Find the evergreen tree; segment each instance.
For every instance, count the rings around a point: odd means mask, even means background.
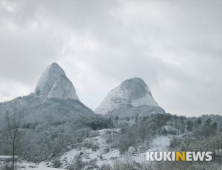
[[[197,120],[197,125],[201,125],[202,124],[202,120],[200,116]]]
[[[187,131],[192,131],[192,130],[194,123],[190,120],[188,120],[187,123]]]
[[[212,118],[208,118],[205,123],[205,125],[210,125],[212,120],[210,119]]]
[[[217,123],[215,122],[211,125],[213,129],[217,130]]]

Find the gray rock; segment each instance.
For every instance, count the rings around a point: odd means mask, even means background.
[[[47,68],[41,76],[37,84],[35,91],[35,96],[41,98],[39,99],[43,100],[47,98],[51,98],[55,97],[61,99],[74,99],[79,100],[79,99],[75,91],[74,87],[67,77],[66,77],[65,73],[61,67],[56,63],[52,63],[51,65],[47,67]]]
[[[52,87],[47,97],[47,98],[51,98],[68,99],[72,99],[79,100],[78,96],[76,94],[73,84],[71,82],[66,76],[62,75],[55,81],[55,82]]]
[[[117,116],[117,114],[119,118],[134,118],[137,116],[145,116],[158,113],[165,113],[165,112],[156,102],[153,97],[149,88],[141,78],[134,78],[123,81],[119,86],[118,86],[112,90],[95,110],[95,113],[99,114],[106,115],[109,117],[112,116]]]

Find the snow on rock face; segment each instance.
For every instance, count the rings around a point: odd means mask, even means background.
[[[125,104],[129,104],[135,107],[146,105],[149,106],[155,106],[159,107],[159,106],[153,98],[150,90],[143,80],[139,78],[133,78],[124,81],[121,84],[111,91],[101,103],[95,110],[95,113],[100,114],[106,114],[111,111],[119,107],[120,105]]]
[[[111,91],[101,103],[95,110],[95,113],[100,114],[105,114],[114,109],[115,108],[117,108],[119,104],[127,102],[127,99],[123,92],[120,88],[120,86],[117,86],[116,88]]]
[[[62,99],[75,99],[79,100],[78,96],[77,96],[73,85],[70,80],[68,80],[66,76],[63,75],[61,76],[56,80],[51,89],[47,97],[48,98],[52,98],[54,97]]]
[[[145,95],[141,98],[136,99],[131,102],[131,106],[132,104],[135,108],[136,107],[144,105],[155,106],[159,106],[155,101],[152,96],[150,92],[147,92],[149,93],[145,93],[147,94]]]
[[[43,100],[47,98],[50,98],[55,97],[61,99],[75,99],[79,100],[78,96],[76,94],[74,87],[67,77],[66,77],[65,73],[61,67],[56,63],[52,63],[51,65],[47,67],[47,68],[40,78],[37,84],[35,91],[35,96],[38,97]]]

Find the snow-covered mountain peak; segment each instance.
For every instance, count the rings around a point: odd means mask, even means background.
[[[48,98],[54,98],[54,97],[62,99],[75,99],[79,100],[78,96],[76,94],[74,87],[72,83],[65,75],[61,75],[55,82],[52,87],[47,97]]]
[[[149,88],[144,81],[140,78],[135,77],[124,81],[118,86],[111,91],[101,103],[95,110],[95,113],[100,114],[106,114],[115,109],[117,109],[123,105],[130,105],[133,107],[144,106],[155,106],[159,107],[159,106],[154,99]]]
[[[140,98],[144,96],[144,94],[148,93],[152,96],[150,89],[148,87],[142,79],[140,78],[135,77],[135,78],[128,79],[121,83],[120,87],[124,92],[128,94],[128,96],[132,99],[130,100],[135,99],[136,99]]]
[[[66,76],[65,73],[61,67],[56,63],[52,63],[51,65],[47,67],[47,68],[41,76],[37,84],[35,91],[35,96],[40,98],[41,99],[51,98],[55,97],[61,99],[69,99],[67,98],[74,99],[79,99],[77,95],[76,94],[75,89],[73,85],[70,81]]]

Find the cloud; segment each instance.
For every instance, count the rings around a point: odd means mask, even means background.
[[[108,92],[125,80],[134,77],[141,77],[149,86],[157,103],[170,113],[183,115],[220,114],[222,100],[220,96],[222,92],[221,85],[221,67],[222,37],[221,28],[222,24],[221,13],[222,2],[218,1],[98,1],[70,1],[1,1],[0,6],[0,79],[1,83],[0,90],[0,101],[9,100],[20,95],[25,95],[34,91],[37,82],[44,69],[52,62],[58,62],[63,68],[75,87],[78,95],[83,103],[93,109],[103,100]]]

